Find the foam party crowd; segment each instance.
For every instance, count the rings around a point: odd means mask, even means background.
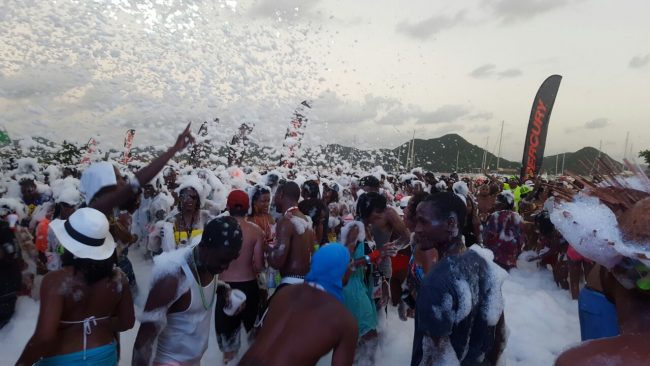
[[[227,364],[252,365],[401,365],[544,365],[580,365],[613,364],[642,365],[650,359],[647,351],[650,227],[647,218],[650,190],[649,178],[637,169],[623,176],[612,170],[589,179],[576,176],[519,180],[517,176],[438,174],[417,169],[389,173],[379,166],[366,171],[278,168],[271,170],[203,163],[195,166],[175,157],[196,141],[188,126],[169,149],[139,169],[113,160],[41,166],[32,158],[13,159],[3,164],[0,198],[2,245],[0,249],[0,339],[3,365],[172,365]]]

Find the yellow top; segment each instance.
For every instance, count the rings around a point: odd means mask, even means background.
[[[177,247],[186,245],[188,241],[188,235],[187,231],[180,231],[174,230],[174,237],[176,244]],[[193,229],[190,235],[190,239],[194,238],[198,236],[202,235],[203,231],[202,229]]]

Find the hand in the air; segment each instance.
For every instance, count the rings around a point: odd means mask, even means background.
[[[190,129],[191,125],[191,121],[187,126],[185,130],[179,135],[173,148],[177,151],[181,151],[186,148],[189,144],[191,144],[195,142],[195,140],[191,133]]]

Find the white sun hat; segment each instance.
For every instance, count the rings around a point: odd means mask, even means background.
[[[116,245],[114,240],[109,231],[109,223],[105,215],[96,209],[88,208],[81,208],[73,213],[68,220],[53,220],[49,225],[62,246],[78,258],[84,258],[96,260],[104,260],[110,257],[114,253]]]

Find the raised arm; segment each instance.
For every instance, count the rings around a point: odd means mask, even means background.
[[[179,281],[177,277],[173,275],[167,275],[154,283],[149,293],[142,316],[140,327],[138,331],[133,350],[132,365],[143,366],[148,366],[155,351],[153,347],[158,336],[166,324],[167,313],[169,308],[176,299],[176,295],[179,285]]]
[[[179,135],[175,144],[165,152],[152,161],[152,162],[134,174],[141,186],[145,185],[155,178],[156,175],[163,169],[166,164],[177,152],[181,151],[190,144],[194,142],[190,132],[191,122],[183,132]],[[89,206],[105,213],[109,213],[113,208],[121,205],[133,198],[134,194],[129,185],[121,185],[116,189],[92,201]]]

